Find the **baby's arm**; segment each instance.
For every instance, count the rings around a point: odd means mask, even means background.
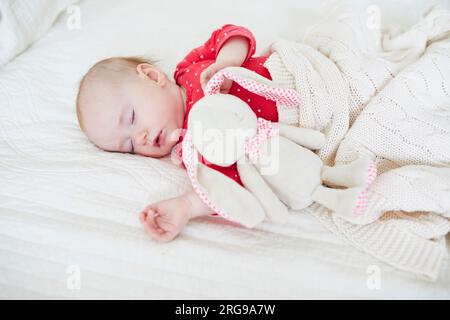
[[[225,64],[228,66],[241,66],[245,60],[248,54],[249,48],[249,43],[246,37],[240,36],[234,36],[227,41],[223,46],[219,52],[216,59],[216,63],[221,64]]]
[[[175,238],[182,230],[189,220],[198,217],[212,214],[213,212],[198,196],[193,190],[181,196],[162,201],[148,206],[140,213],[140,220],[147,232],[156,240],[162,242],[166,242]]]
[[[176,67],[174,77],[177,83],[183,83],[186,81],[184,77],[188,72],[192,76],[192,72],[200,74],[212,64],[221,59],[226,58],[228,50],[235,46],[235,42],[241,42],[245,38],[247,43],[242,44],[247,47],[246,48],[247,55],[243,57],[243,61],[237,61],[238,64],[240,62],[239,66],[244,62],[252,57],[256,49],[256,42],[253,34],[247,28],[230,24],[226,24],[213,32],[210,37],[203,45],[191,50]],[[229,47],[223,51],[224,47]],[[219,57],[220,55],[224,57]]]
[[[213,63],[202,72],[200,76],[200,80],[203,90],[206,84],[213,75],[217,72],[224,68],[231,66],[241,66],[246,59],[249,51],[249,42],[246,37],[240,36],[234,36],[227,41],[223,46],[219,52],[214,63]],[[221,93],[228,93],[232,83],[232,80],[226,79],[223,84],[221,88]]]

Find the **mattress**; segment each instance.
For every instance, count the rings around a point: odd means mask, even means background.
[[[0,297],[4,299],[94,299],[98,298],[179,299],[450,299],[450,257],[445,257],[438,281],[431,282],[395,269],[358,250],[328,230],[306,210],[293,212],[284,226],[264,223],[254,229],[248,229],[217,217],[205,217],[192,221],[175,241],[163,244],[153,241],[144,231],[138,220],[138,212],[147,204],[182,194],[191,189],[185,171],[172,163],[169,157],[157,159],[101,151],[87,141],[77,124],[74,102],[80,78],[95,61],[106,57],[120,55],[146,55],[159,60],[158,64],[168,75],[189,50],[205,41],[213,30],[227,23],[242,25],[251,29],[257,40],[257,53],[263,52],[271,42],[281,38],[296,39],[305,28],[319,20],[322,9],[332,1],[257,1],[197,2],[136,0],[128,1],[94,0],[77,3],[80,15],[78,28],[69,22],[72,12],[63,12],[48,32],[25,51],[0,69]],[[366,1],[362,4],[379,11],[382,23],[400,27],[411,24],[435,3],[450,9],[446,1],[417,1],[413,4],[406,1]]]

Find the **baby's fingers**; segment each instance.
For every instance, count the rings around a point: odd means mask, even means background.
[[[223,93],[227,93],[229,92],[232,85],[233,81],[229,79],[225,79],[220,89],[220,92]]]
[[[146,232],[151,235],[152,238],[158,238],[160,236],[159,232],[154,229],[149,223],[145,222],[144,221],[143,225]]]
[[[212,64],[208,67],[201,73],[200,78],[200,82],[203,86],[207,86],[206,85],[211,78],[216,72],[220,70],[216,64]]]
[[[158,238],[154,238],[158,241],[161,242],[167,242],[172,240],[173,239],[174,239],[177,234],[174,234],[174,233],[170,231],[166,231],[158,236]]]
[[[207,82],[208,84],[208,82],[210,78],[210,74],[208,70],[206,70],[201,74],[200,79],[200,83],[203,90],[204,92]]]
[[[152,237],[158,240],[164,232],[164,230],[160,228],[157,224],[155,219],[156,215],[154,211],[151,208],[147,213],[143,212],[140,217],[141,222],[142,222],[145,229]]]

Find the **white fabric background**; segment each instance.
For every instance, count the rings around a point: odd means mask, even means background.
[[[77,0],[37,0],[31,1],[1,0],[0,5],[0,66],[4,65],[24,50],[36,40],[40,38],[52,25],[62,11]]]
[[[312,217],[303,212],[293,214],[285,226],[262,225],[252,231],[217,218],[205,218],[192,222],[178,239],[168,244],[156,244],[144,233],[137,219],[139,210],[149,203],[181,194],[190,188],[184,172],[170,163],[170,159],[158,160],[135,156],[102,152],[89,144],[77,126],[74,103],[78,82],[92,63],[102,58],[117,55],[147,54],[160,60],[159,65],[171,76],[176,63],[191,49],[205,41],[213,30],[226,23],[241,24],[252,30],[257,40],[257,53],[264,51],[271,42],[280,38],[296,38],[301,30],[317,20],[325,2],[269,1],[197,1],[193,3],[181,1],[80,1],[81,29],[73,31],[67,27],[68,14],[63,14],[46,35],[0,70],[0,298],[320,298],[450,298],[450,264],[447,256],[438,282],[430,283],[386,266],[337,238]],[[380,4],[382,22],[406,26],[411,24],[435,2],[450,8],[447,1],[418,1],[413,4],[406,1],[358,1],[359,5]],[[81,272],[81,290],[71,290],[67,288],[68,268],[71,264],[78,266]],[[370,266],[380,269],[380,290],[371,290],[367,285]]]

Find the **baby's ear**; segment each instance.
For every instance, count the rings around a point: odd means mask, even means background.
[[[166,83],[167,79],[165,73],[148,63],[141,63],[136,66],[136,70],[138,74],[140,77],[144,77],[149,79],[159,86],[163,87]]]

